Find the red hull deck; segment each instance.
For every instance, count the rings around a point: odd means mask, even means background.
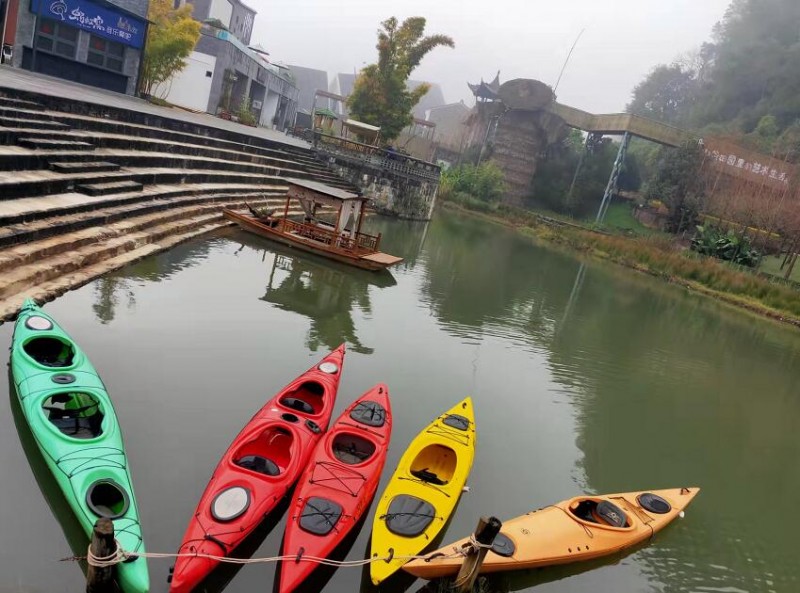
[[[222,457],[203,494],[184,536],[179,553],[229,556],[275,507],[293,485],[305,468],[314,449],[328,427],[338,389],[344,355],[344,344],[286,387],[260,409],[242,430]],[[205,558],[181,557],[176,563],[170,589],[171,593],[189,593],[218,565],[217,561]]]
[[[280,569],[280,593],[291,593],[316,569],[317,563],[303,560],[303,556],[327,558],[347,536],[365,513],[374,497],[386,459],[392,426],[388,387],[379,383],[347,408],[316,448],[312,459],[299,481],[289,512],[282,554],[294,556],[300,560],[284,562]]]

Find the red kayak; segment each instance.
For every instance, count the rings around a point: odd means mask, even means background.
[[[392,423],[388,389],[386,385],[378,384],[347,408],[316,448],[311,461],[300,479],[290,509],[284,539],[282,555],[296,556],[293,561],[283,561],[280,571],[279,593],[288,593],[296,589],[313,571],[318,565],[312,561],[304,561],[304,557],[327,558],[331,554],[363,516],[376,492],[387,455]]]
[[[209,482],[185,533],[179,553],[229,556],[275,507],[297,480],[307,465],[314,449],[329,425],[338,389],[345,349],[342,345],[268,401],[245,426],[224,454]],[[190,593],[217,565],[218,561],[205,558],[181,557],[176,562],[170,588],[171,593]]]

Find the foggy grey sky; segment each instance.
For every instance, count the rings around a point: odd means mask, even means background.
[[[695,48],[710,37],[712,26],[721,19],[731,0],[330,0],[244,0],[258,11],[251,43],[261,43],[276,61],[326,70],[330,77],[337,72],[352,72],[376,60],[376,31],[381,20],[391,17],[425,16],[428,20],[427,33],[446,33],[455,39],[456,49],[438,48],[428,55],[411,77],[441,83],[447,102],[464,99],[469,106],[474,102],[465,81],[491,80],[499,68],[502,82],[514,78],[536,78],[553,85],[572,44],[582,28],[586,29],[571,59],[557,92],[560,102],[597,113],[623,111],[634,86],[658,63],[671,62],[677,55]]]

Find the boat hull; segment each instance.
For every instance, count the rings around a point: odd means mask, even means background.
[[[345,252],[325,248],[318,243],[295,236],[287,234],[260,222],[256,219],[239,213],[229,209],[224,209],[223,214],[227,219],[233,221],[244,230],[275,241],[282,244],[363,269],[370,271],[378,271],[386,269],[402,261],[401,258],[392,257],[391,263],[386,263],[361,255],[349,254]]]
[[[573,498],[504,522],[500,533],[512,542],[513,554],[503,556],[490,549],[481,567],[480,573],[509,571],[586,561],[613,554],[635,546],[650,538],[678,517],[700,490],[697,488],[681,488]],[[424,560],[415,560],[405,565],[402,569],[415,576],[426,579],[441,578],[456,575],[461,566],[464,557],[452,554],[469,543],[465,538],[433,552]],[[574,512],[584,500],[611,503],[627,516],[627,526],[618,527],[579,518]],[[670,511],[663,513],[654,513],[640,505],[639,496],[645,494],[655,494],[669,503]],[[511,548],[505,547],[506,554]]]
[[[11,350],[11,374],[23,416],[48,467],[87,538],[91,539],[94,523],[101,517],[110,518],[114,524],[116,539],[125,550],[134,553],[145,552],[140,521],[122,436],[111,400],[102,381],[84,353],[58,324],[29,299],[23,306],[16,321]],[[149,590],[149,578],[146,559],[140,557],[117,566],[117,579],[124,593],[144,593]]]
[[[373,522],[371,558],[393,559],[370,563],[370,574],[373,584],[378,585],[400,569],[410,556],[416,555],[425,550],[443,530],[455,508],[470,472],[475,452],[475,425],[471,398],[466,398],[437,419],[416,436],[402,456],[395,471],[379,501]]]
[[[327,429],[338,390],[344,356],[344,344],[288,385],[262,407],[245,426],[226,451],[213,473],[186,530],[178,553],[192,555],[230,556],[276,507],[295,483],[305,468],[314,448]],[[182,556],[176,561],[170,588],[171,593],[188,593],[200,584],[218,564],[218,560],[202,557]]]
[[[279,593],[289,593],[295,590],[316,568],[317,564],[311,561],[303,561],[303,556],[328,558],[350,533],[366,512],[376,492],[387,455],[392,423],[388,387],[379,383],[348,407],[317,446],[311,461],[299,481],[290,510],[281,554],[295,556],[296,560],[283,562],[280,572]],[[363,417],[363,412],[369,410],[374,412]]]

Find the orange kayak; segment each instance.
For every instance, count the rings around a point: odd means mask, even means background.
[[[481,568],[481,573],[508,571],[590,560],[624,550],[650,538],[678,516],[699,492],[699,488],[682,488],[595,496],[587,495],[577,497],[534,511],[505,522]],[[465,557],[460,552],[470,546],[468,537],[431,553],[424,559],[411,561],[403,566],[404,570],[420,578],[431,579],[456,575]]]

